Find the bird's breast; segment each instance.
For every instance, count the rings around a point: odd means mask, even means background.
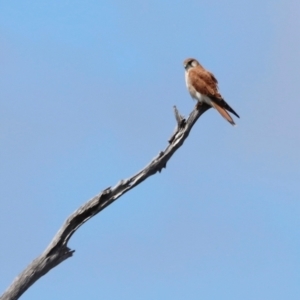
[[[197,91],[193,85],[191,84],[188,72],[186,72],[185,75],[185,79],[187,88],[192,98],[200,102],[206,102],[204,103],[210,104],[211,102],[210,98],[203,94]]]
[[[201,94],[198,92],[196,90],[193,85],[192,85],[190,81],[189,74],[187,71],[185,74],[185,78],[186,86],[192,98],[194,98],[196,100],[201,101]]]
[[[185,73],[185,81],[187,89],[189,89],[189,78],[187,70]]]
[[[192,85],[190,81],[189,74],[188,72],[185,72],[185,78],[186,86],[190,94],[194,99],[196,95],[196,91]]]

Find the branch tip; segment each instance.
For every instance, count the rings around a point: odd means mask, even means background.
[[[173,107],[175,116],[177,123],[178,128],[181,128],[183,125],[185,121],[185,119],[179,112],[176,106],[174,105]]]

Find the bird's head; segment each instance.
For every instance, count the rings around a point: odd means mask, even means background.
[[[184,60],[183,64],[186,71],[187,71],[191,68],[198,66],[201,66],[199,62],[196,59],[192,58],[188,58]]]

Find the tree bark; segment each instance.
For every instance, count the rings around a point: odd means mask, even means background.
[[[155,173],[160,172],[165,168],[168,161],[179,147],[183,144],[194,124],[202,114],[210,108],[207,104],[204,104],[196,106],[187,119],[183,118],[174,105],[174,111],[177,124],[174,132],[169,140],[169,145],[162,151],[144,168],[136,174],[129,178],[122,180],[113,187],[108,187],[84,204],[68,217],[51,242],[43,253],[29,264],[24,271],[19,274],[0,298],[0,300],[13,300],[17,299],[32,285],[40,278],[53,268],[65,260],[72,256],[75,251],[70,249],[67,245],[71,237],[79,227],[127,192]]]

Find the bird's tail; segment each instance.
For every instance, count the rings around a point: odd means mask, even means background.
[[[225,118],[228,122],[234,126],[235,126],[235,124],[232,118],[226,110],[217,104],[215,102],[211,101],[211,105]]]

